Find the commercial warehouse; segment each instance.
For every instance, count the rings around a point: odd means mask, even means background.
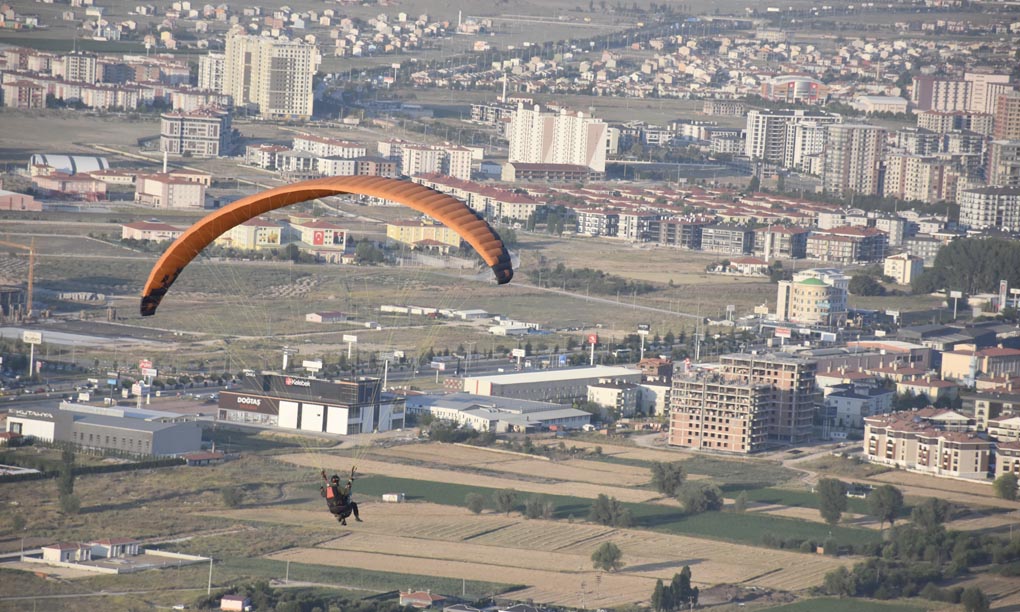
[[[331,380],[263,372],[246,375],[240,389],[220,392],[218,419],[231,422],[275,426],[288,429],[349,435],[402,428],[404,424],[404,405],[401,399],[382,394],[380,379],[371,377]]]
[[[477,395],[516,398],[537,401],[566,402],[576,400],[587,399],[589,385],[607,382],[619,382],[640,383],[642,375],[639,370],[614,366],[589,366],[591,367],[569,368],[473,377],[465,377],[463,391]]]
[[[413,414],[430,413],[434,418],[455,422],[479,431],[508,432],[528,432],[546,430],[553,426],[561,430],[580,429],[591,422],[591,414],[575,408],[567,408],[559,404],[490,396],[482,396],[465,393],[455,393],[446,395],[433,395],[411,396],[407,398],[407,410]]]
[[[119,451],[138,455],[173,456],[201,449],[202,430],[199,423],[182,415],[156,411],[101,407],[63,402],[56,408],[10,408],[7,421],[7,431],[45,441],[70,442],[84,448]]]

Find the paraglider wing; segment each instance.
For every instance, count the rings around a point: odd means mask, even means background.
[[[448,195],[409,181],[372,176],[320,178],[291,184],[246,197],[208,215],[183,233],[160,258],[152,270],[143,290],[140,310],[143,317],[153,315],[167,291],[184,269],[203,249],[228,230],[255,217],[285,206],[317,198],[343,194],[355,194],[381,198],[402,204],[429,216],[455,231],[472,246],[491,268],[499,284],[509,283],[513,275],[510,257],[499,236],[492,227],[462,202]]]

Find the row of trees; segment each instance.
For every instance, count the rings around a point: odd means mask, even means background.
[[[973,238],[964,238],[952,242],[939,250],[932,268],[926,271],[913,284],[914,291],[918,293],[928,293],[947,290],[958,290],[968,294],[997,291],[1000,281],[1006,279],[1012,287],[1020,283],[1020,242],[998,238],[987,239]]]
[[[988,610],[988,599],[977,589],[946,589],[939,586],[942,582],[967,574],[972,567],[991,565],[1001,568],[1015,567],[1020,560],[1020,540],[1003,538],[996,535],[967,533],[948,530],[944,526],[954,513],[954,506],[941,499],[929,498],[913,508],[909,523],[890,528],[885,542],[877,546],[874,557],[856,565],[850,570],[840,568],[826,575],[822,589],[828,594],[852,597],[870,597],[885,599],[920,595],[934,600],[964,604],[965,609],[975,611]]]

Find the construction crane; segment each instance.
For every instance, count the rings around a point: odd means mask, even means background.
[[[33,311],[34,266],[35,262],[35,253],[34,238],[32,238],[29,246],[2,240],[0,240],[0,245],[24,250],[28,250],[29,256],[27,286],[27,300],[25,318],[31,318]]]

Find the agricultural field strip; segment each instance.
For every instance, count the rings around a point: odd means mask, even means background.
[[[615,486],[608,482],[602,486],[590,483],[567,482],[551,484],[544,484],[514,479],[511,484],[508,479],[433,468],[399,465],[373,460],[360,460],[358,467],[364,473],[419,480],[442,482],[472,486],[500,489],[511,487],[524,492],[553,495],[566,495],[594,499],[600,494],[611,494],[621,501],[637,503],[653,502],[673,506],[679,506],[675,500],[662,500],[660,495],[654,491],[633,489]],[[318,467],[323,466],[331,470],[343,469],[348,465],[349,459],[342,457],[334,457],[327,455],[318,456],[302,454],[291,454],[278,456],[279,460],[307,467]]]
[[[648,469],[604,462],[575,459],[559,461],[550,461],[491,452],[483,448],[475,449],[449,445],[431,445],[422,445],[395,447],[376,454],[432,463],[463,467],[483,467],[488,470],[533,476],[538,475],[549,479],[629,486],[641,486],[649,483],[650,475]]]
[[[795,590],[819,584],[827,571],[851,561],[700,539],[695,537],[652,533],[636,530],[615,529],[594,525],[509,518],[495,514],[472,515],[466,509],[423,503],[395,504],[372,503],[365,508],[366,521],[348,534],[316,547],[387,554],[436,561],[466,559],[493,565],[572,572],[590,568],[590,553],[604,541],[614,541],[623,551],[627,565],[642,576],[669,578],[686,563],[696,567],[696,582],[707,584],[747,582],[757,586]],[[271,508],[265,511],[245,510],[211,513],[221,517],[296,525],[329,525],[333,521],[325,513],[293,509],[286,511]],[[501,582],[516,582],[498,573]]]
[[[583,590],[594,589],[594,577],[590,574],[553,572],[534,569],[518,568],[449,560],[437,560],[425,561],[419,557],[400,558],[383,553],[331,550],[318,548],[296,548],[268,555],[269,559],[298,561],[305,563],[346,567],[357,567],[370,570],[460,578],[485,581],[497,577],[504,583],[533,585],[548,593],[549,599],[541,603],[565,604],[577,602],[578,593]],[[611,605],[646,600],[654,586],[654,579],[624,574],[602,574],[599,586],[600,603]]]
[[[921,474],[916,474],[897,470],[869,477],[863,480],[877,484],[894,484],[907,496],[923,498],[928,497],[938,497],[947,501],[963,504],[969,507],[980,506],[1020,510],[1020,502],[1012,502],[994,497],[990,486],[979,483],[967,483],[955,480],[944,480]]]

